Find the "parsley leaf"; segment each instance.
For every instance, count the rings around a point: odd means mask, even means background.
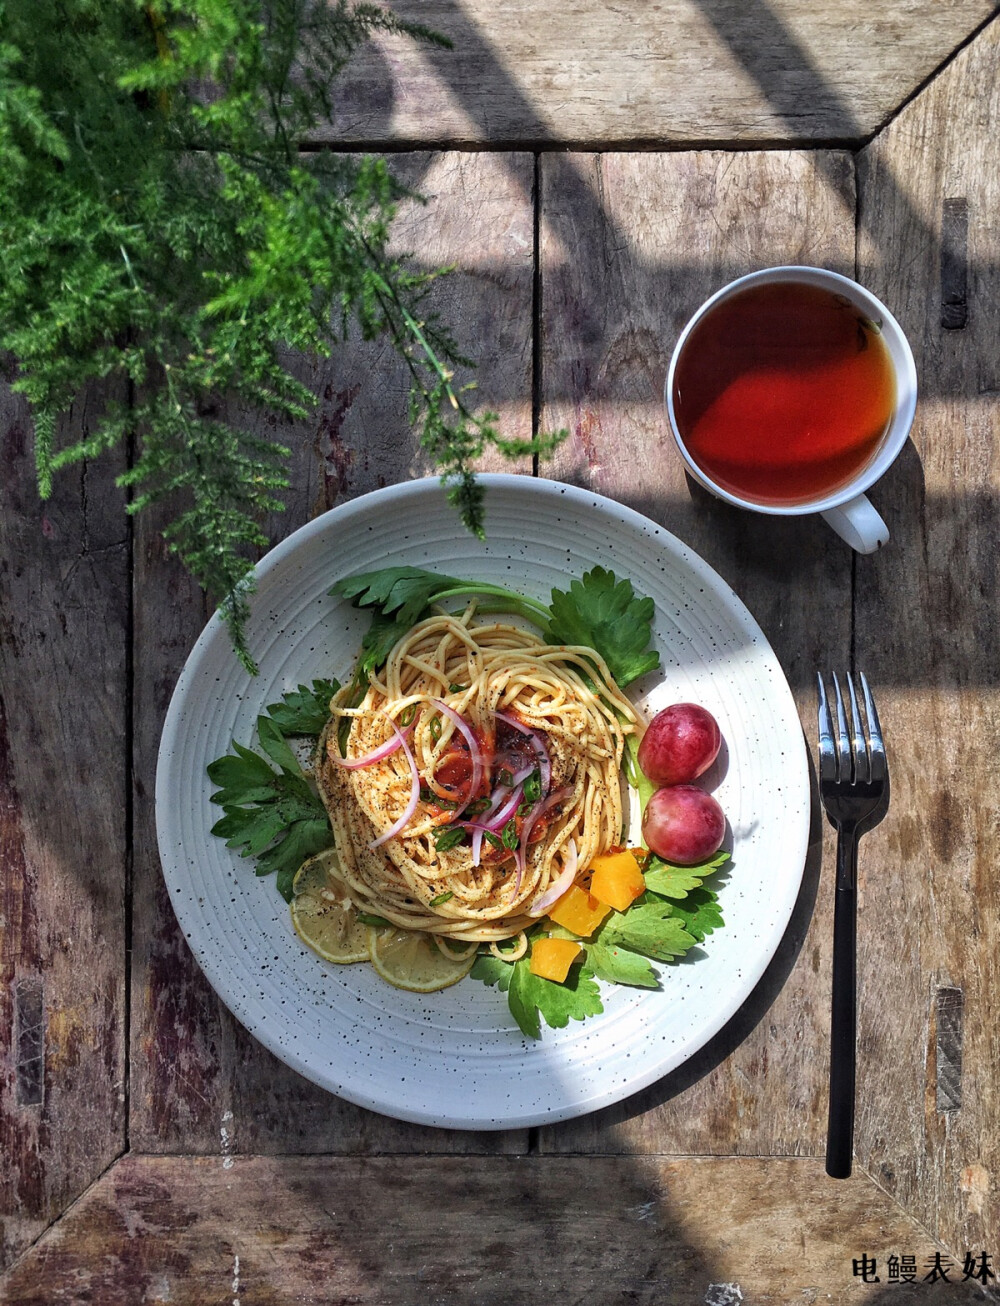
[[[705,878],[717,871],[729,861],[730,853],[720,852],[707,862],[687,867],[672,865],[652,853],[647,860],[644,875],[647,888],[663,898],[682,899],[694,889],[699,888]]]
[[[586,966],[599,978],[612,983],[648,988],[659,988],[659,977],[647,958],[625,948],[604,942],[599,937],[591,942],[583,941],[586,954]]]
[[[572,582],[568,591],[553,590],[550,605],[552,617],[546,630],[546,637],[551,643],[589,646],[601,655],[618,685],[623,688],[640,676],[660,666],[659,654],[649,648],[654,607],[652,598],[638,598],[629,579],[618,581],[613,572],[598,566]]]
[[[372,624],[363,640],[357,676],[365,679],[382,664],[393,646],[424,614],[432,603],[456,597],[492,596],[495,601],[483,606],[484,611],[507,611],[521,615],[542,629],[550,643],[590,646],[604,659],[617,683],[623,688],[640,676],[660,666],[659,654],[650,648],[654,600],[636,596],[630,580],[618,580],[613,572],[598,566],[572,582],[568,591],[552,590],[549,607],[505,588],[483,582],[461,580],[413,566],[395,566],[340,579],[328,592],[348,599],[357,607],[375,607]]]
[[[592,975],[582,968],[574,967],[564,983],[558,983],[534,975],[530,972],[528,957],[514,963],[508,994],[509,1007],[522,1032],[531,1037],[540,1038],[540,1016],[553,1028],[564,1028],[570,1019],[583,1020],[589,1015],[602,1013],[603,1009],[598,987]]]
[[[480,980],[490,986],[497,985],[500,991],[504,992],[508,990],[514,963],[504,962],[490,953],[479,952],[469,973],[472,977]]]
[[[377,611],[373,616],[370,627],[363,637],[357,675],[366,683],[373,672],[383,665],[392,649],[415,623],[408,623],[388,617]]]
[[[687,932],[693,936],[699,943],[704,941],[705,937],[724,924],[716,893],[702,886],[694,889],[682,901],[675,901],[670,904],[672,913],[682,921]]]
[[[357,607],[375,607],[372,623],[362,642],[362,650],[357,676],[365,679],[384,662],[395,643],[423,617],[431,604],[446,598],[492,596],[497,601],[489,604],[489,611],[517,613],[542,629],[550,619],[552,613],[543,604],[500,586],[482,582],[463,580],[411,566],[393,566],[340,579],[330,590],[330,594],[347,598]]]
[[[603,947],[618,947],[662,961],[669,961],[687,952],[698,941],[684,928],[684,922],[674,914],[670,904],[661,900],[643,904],[634,904],[627,912],[613,915],[600,928],[597,939]]]
[[[311,688],[301,684],[293,691],[284,693],[281,702],[268,705],[265,710],[284,736],[318,736],[325,726],[329,716],[329,701],[340,687],[339,681],[315,679]]]
[[[267,756],[289,775],[301,775],[301,769],[298,760],[275,722],[268,717],[260,716],[257,722],[257,731],[260,744]]]
[[[404,631],[417,622],[436,594],[463,584],[460,580],[412,566],[394,566],[345,578],[337,582],[329,592],[349,599],[358,607],[377,606],[385,617],[397,614],[396,620],[403,626]]]
[[[583,1020],[589,1015],[602,1013],[603,1009],[598,986],[591,973],[585,968],[574,967],[565,983],[557,983],[534,975],[530,972],[528,955],[514,963],[503,962],[489,954],[479,954],[474,963],[469,975],[507,992],[509,1009],[524,1036],[537,1039],[541,1034],[541,1017],[553,1028],[565,1027],[570,1019]]]
[[[277,872],[277,888],[286,901],[291,899],[293,878],[304,860],[334,843],[325,807],[306,780],[275,719],[261,715],[256,724],[261,748],[281,770],[276,772],[265,758],[234,740],[233,752],[213,761],[207,769],[210,780],[219,787],[211,799],[223,808],[223,816],[213,825],[211,833],[226,840],[227,847],[241,850],[241,856],[256,858],[256,875],[262,876]]]

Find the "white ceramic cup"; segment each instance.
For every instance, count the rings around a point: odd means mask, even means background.
[[[873,553],[890,538],[883,519],[863,493],[887,471],[906,442],[914,417],[917,394],[916,370],[910,346],[897,321],[879,300],[856,282],[837,273],[816,267],[789,265],[757,271],[729,283],[705,301],[685,326],[675,346],[665,383],[665,398],[672,435],[692,477],[721,500],[761,513],[784,517],[818,513],[856,552]],[[689,454],[680,431],[674,403],[674,380],[679,358],[694,328],[725,299],[749,286],[790,281],[820,287],[845,297],[879,328],[895,374],[895,404],[889,427],[873,456],[850,482],[831,493],[789,505],[766,504],[744,498],[714,483]]]

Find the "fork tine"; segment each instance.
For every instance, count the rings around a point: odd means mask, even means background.
[[[867,749],[864,728],[855,688],[854,679],[850,674],[846,678],[849,697],[851,719],[853,728],[852,743],[852,752],[856,783],[871,784],[872,773],[870,757]]]
[[[837,766],[833,735],[833,724],[822,674],[817,673],[819,705],[818,710],[818,727],[820,774],[821,780],[831,782],[836,780]]]
[[[833,672],[832,677],[837,713],[837,730],[838,782],[843,783],[853,783],[854,777],[850,742],[847,725],[844,702],[837,674]]]
[[[880,723],[868,682],[864,672],[859,672],[867,719],[871,758],[871,767],[872,781],[877,783],[885,780],[888,773],[887,761]]]

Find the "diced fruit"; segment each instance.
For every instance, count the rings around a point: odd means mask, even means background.
[[[532,974],[560,983],[564,982],[573,963],[582,953],[582,946],[575,941],[558,938],[543,937],[536,940],[532,946],[529,968]]]
[[[420,932],[384,927],[368,927],[370,960],[380,975],[395,987],[409,991],[423,993],[434,992],[456,983],[469,973],[475,959],[475,949],[466,948],[466,956],[459,958],[443,954],[431,936]]]
[[[583,938],[589,937],[598,927],[609,913],[611,907],[599,901],[594,895],[578,885],[573,884],[548,913],[549,919],[571,932]]]
[[[329,849],[305,861],[293,880],[293,898],[290,909],[293,925],[300,938],[326,960],[340,964],[348,964],[369,960],[367,928],[358,921],[356,910],[338,874],[340,869],[336,851]]]
[[[626,849],[618,852],[600,855],[594,858],[591,867],[593,873],[590,888],[590,894],[600,902],[618,911],[625,911],[646,889],[641,869],[632,851]]]
[[[694,786],[677,785],[656,790],[647,804],[642,823],[643,837],[650,850],[667,861],[679,865],[693,865],[708,859],[720,848],[725,834],[725,816],[719,803],[708,793]]]
[[[712,715],[698,704],[679,703],[670,706],[656,714],[650,723],[639,745],[637,759],[641,771],[656,786],[668,786],[688,783],[704,773],[715,760],[720,750],[722,738],[720,728]]]

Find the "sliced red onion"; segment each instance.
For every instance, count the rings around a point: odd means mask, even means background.
[[[402,734],[395,728],[394,724],[390,719],[390,723],[396,730],[396,737],[387,741],[368,754],[358,759],[348,760],[337,756],[335,752],[329,755],[334,762],[345,769],[357,769],[366,767],[382,760],[398,750],[404,737],[410,733],[412,726],[407,727]]]
[[[496,813],[486,822],[486,826],[492,833],[499,833],[515,813],[521,801],[523,794],[521,786],[513,791],[510,797]]]
[[[578,856],[575,840],[571,839],[566,844],[567,859],[565,867],[556,880],[543,894],[535,898],[528,910],[530,916],[541,916],[567,892],[575,880],[578,866]]]
[[[373,850],[399,833],[412,817],[418,804],[420,789],[419,772],[411,750],[403,734],[394,721],[390,720],[390,725],[398,737],[399,743],[403,749],[410,768],[412,780],[411,785],[411,796],[403,813],[393,825],[380,836],[368,845],[369,849]]]
[[[539,761],[542,795],[547,794],[551,784],[551,762],[543,740],[538,733],[522,723],[518,719],[507,713],[497,712],[495,717],[528,737]]]
[[[461,716],[441,700],[432,700],[435,706],[455,725],[468,744],[473,765],[473,770],[468,793],[464,801],[452,815],[452,821],[461,813],[477,793],[483,776],[483,756],[479,745],[473,733]]]
[[[517,896],[526,866],[526,856],[531,832],[534,826],[543,813],[571,794],[572,790],[567,787],[552,794],[536,805],[532,811],[526,815],[522,828],[521,837],[516,855],[516,862],[517,870],[514,888],[512,896]]]
[[[483,835],[486,831],[493,832],[492,826],[488,823],[491,817],[495,813],[509,791],[507,786],[501,785],[496,788],[491,796],[489,807],[481,815],[478,822],[466,822],[466,827],[473,831],[472,848],[472,866],[479,866],[481,858],[481,850]]]

